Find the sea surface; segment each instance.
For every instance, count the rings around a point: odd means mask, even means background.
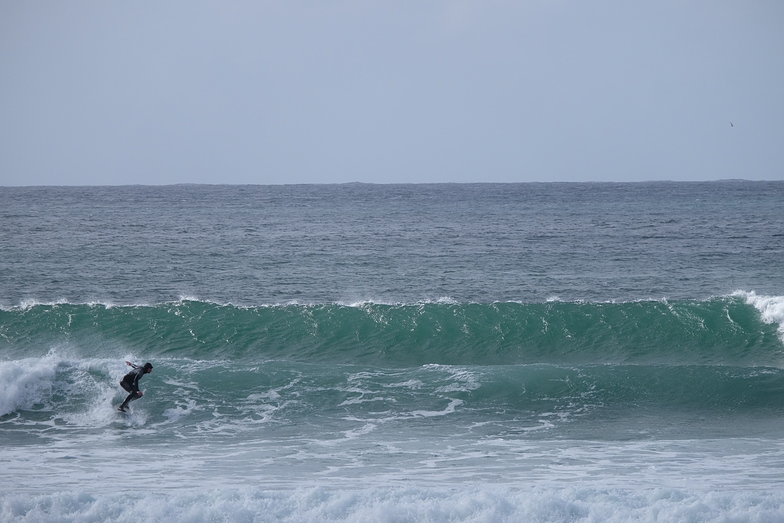
[[[784,521],[784,182],[715,182],[248,186],[0,187],[0,521],[481,522]],[[129,369],[125,361],[155,365],[141,381],[142,396],[125,415],[115,410],[126,394],[117,384]]]

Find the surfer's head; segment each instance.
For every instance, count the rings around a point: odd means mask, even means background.
[[[153,368],[152,364],[148,362],[144,364],[143,368],[145,371],[145,373],[150,373]]]

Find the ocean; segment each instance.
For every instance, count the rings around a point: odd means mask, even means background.
[[[600,522],[659,521],[784,522],[784,182],[710,182],[238,186],[0,187],[0,521],[259,522]],[[155,366],[140,382],[144,396],[119,413],[126,361]]]

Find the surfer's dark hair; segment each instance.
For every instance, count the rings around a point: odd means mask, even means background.
[[[153,367],[151,363],[148,362],[144,364],[143,368],[147,371],[153,370],[152,369]]]

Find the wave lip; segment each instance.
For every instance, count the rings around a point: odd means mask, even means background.
[[[762,296],[758,295],[753,291],[748,292],[744,291],[736,291],[732,296],[738,296],[743,298],[747,304],[754,306],[760,313],[763,321],[770,324],[777,324],[782,341],[784,344],[784,296]]]

